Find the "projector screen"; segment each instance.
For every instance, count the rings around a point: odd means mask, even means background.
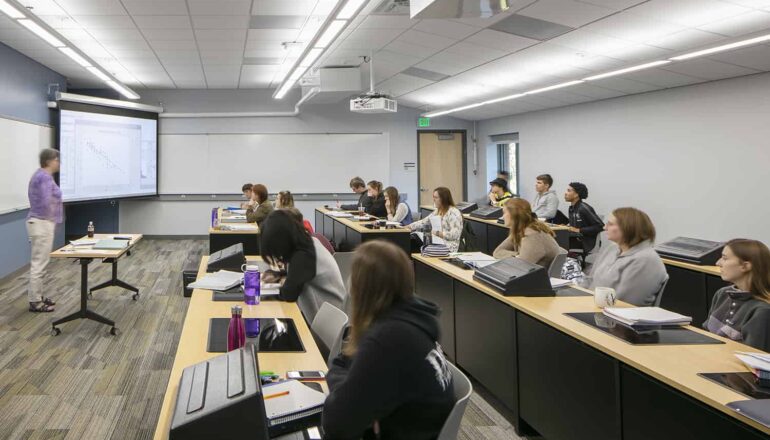
[[[59,180],[64,202],[135,197],[157,195],[158,181],[157,114],[152,113],[60,101],[59,145],[61,157]]]

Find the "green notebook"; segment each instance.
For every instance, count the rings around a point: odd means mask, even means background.
[[[119,250],[124,249],[128,246],[129,242],[128,240],[120,240],[106,239],[102,239],[95,244],[93,248],[95,250]]]

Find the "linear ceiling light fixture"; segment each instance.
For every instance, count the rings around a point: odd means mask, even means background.
[[[369,0],[338,0],[332,12],[306,46],[302,53],[289,70],[286,76],[273,95],[273,99],[282,99],[297,82],[328,48],[340,33],[360,11]]]
[[[663,60],[659,60],[626,68],[616,70],[584,78],[581,80],[572,81],[542,88],[518,94],[484,101],[479,103],[423,114],[427,117],[434,117],[465,110],[485,105],[518,98],[525,96],[579,84],[588,81],[593,81],[668,64],[673,62],[691,59],[716,53],[770,41],[770,34],[767,34],[714,47],[700,50],[676,56]]]
[[[57,32],[29,11],[15,0],[0,0],[0,12],[2,12],[60,51],[95,76],[120,93],[125,97],[129,99],[139,99],[139,95],[128,87],[123,84],[113,76],[106,73],[89,57],[78,49]]]

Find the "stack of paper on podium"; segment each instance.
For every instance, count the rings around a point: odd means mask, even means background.
[[[243,273],[223,270],[207,274],[203,277],[188,285],[189,288],[197,289],[218,290],[227,290],[241,283],[243,279]]]
[[[458,260],[473,268],[479,268],[484,267],[497,261],[499,261],[492,256],[479,252],[466,252],[454,254],[454,257]],[[434,241],[435,243],[435,236]]]
[[[623,308],[608,307],[603,309],[603,314],[625,324],[632,326],[647,326],[670,325],[688,325],[692,321],[691,317],[686,316],[657,307],[645,307]]]
[[[342,218],[349,218],[353,217],[353,214],[349,213],[350,212],[338,211],[331,211],[326,213],[331,217]]]
[[[255,224],[231,224],[220,224],[220,230],[245,231],[257,230],[258,226]]]

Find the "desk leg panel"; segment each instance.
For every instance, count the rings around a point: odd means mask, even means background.
[[[321,212],[316,210],[315,212],[314,225],[314,230],[322,235],[327,236],[324,232],[324,219],[325,215]]]
[[[344,252],[352,251],[352,248],[349,247],[347,243],[347,226],[337,221],[333,221],[333,239],[336,245],[338,250]]]
[[[684,439],[717,440],[727,439],[734,440],[752,440],[767,439],[768,437],[746,426],[741,425],[727,416],[624,364],[621,368],[623,440],[680,440]]]
[[[699,326],[705,321],[708,308],[706,288],[706,274],[670,265],[665,265],[670,278],[663,295],[661,303],[661,307],[693,318],[693,325]]]
[[[390,242],[396,245],[409,255],[411,250],[410,235],[409,233],[380,233],[382,234],[372,233],[362,234],[355,231],[349,231],[348,234],[355,233],[359,235],[362,242],[365,242],[373,240],[382,240]]]
[[[619,362],[526,314],[517,311],[519,393],[520,415],[525,422],[549,440],[609,440],[621,438],[619,382]]]
[[[470,220],[464,220],[470,225],[471,229],[476,237],[476,242],[480,251],[491,255],[494,250],[490,251],[487,240],[487,224],[481,222]]]
[[[434,303],[440,308],[439,322],[440,326],[441,334],[439,342],[448,358],[453,361],[455,360],[455,306],[453,284],[453,279],[437,270],[431,268],[418,260],[415,264],[415,289],[417,296]]]
[[[488,254],[492,254],[497,247],[498,246],[509,237],[509,230],[510,229],[493,225],[488,225],[487,232]]]
[[[518,419],[516,352],[516,317],[514,309],[461,282],[453,280],[455,297],[455,350],[457,363],[514,413],[514,421]]]
[[[243,244],[244,252],[245,255],[260,255],[259,240],[259,234],[209,234],[209,252],[210,254],[226,248],[238,243]]]
[[[566,250],[569,250],[569,231],[567,230],[558,230],[553,232],[555,232],[555,238],[557,242],[560,247]]]

